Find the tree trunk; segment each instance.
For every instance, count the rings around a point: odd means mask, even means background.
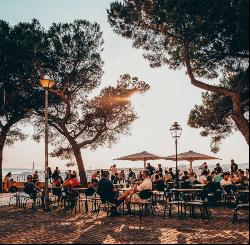
[[[243,112],[237,112],[233,111],[232,116],[232,118],[236,125],[239,130],[242,134],[246,140],[249,145],[249,126],[248,122],[242,113]]]
[[[87,187],[87,177],[83,161],[81,153],[81,149],[79,148],[77,144],[73,144],[75,145],[72,145],[72,147],[74,154],[78,167],[80,179],[80,182],[83,187]]]
[[[3,166],[3,151],[6,138],[7,132],[6,134],[2,132],[0,135],[0,193],[4,192],[3,191],[3,168],[2,170]]]
[[[2,168],[3,164],[2,166],[3,158],[3,147],[0,143],[0,193],[4,192],[3,191],[3,172]]]

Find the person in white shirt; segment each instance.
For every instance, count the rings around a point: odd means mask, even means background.
[[[207,172],[205,171],[203,171],[199,179],[199,182],[202,184],[207,184],[208,183],[207,178]]]
[[[220,183],[220,184],[222,188],[228,185],[232,185],[233,184],[231,180],[230,179],[230,173],[226,172],[223,174],[223,178]]]
[[[139,203],[145,201],[139,196],[140,192],[145,191],[152,191],[153,187],[152,181],[150,177],[150,172],[146,169],[142,171],[142,174],[143,180],[141,183],[137,183],[132,190],[125,191],[122,195],[117,198],[118,201],[122,201],[125,200],[125,202],[129,210],[130,210],[129,205],[130,207],[130,203]]]

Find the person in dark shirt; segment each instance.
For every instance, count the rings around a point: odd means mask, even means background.
[[[183,182],[188,181],[189,177],[188,172],[186,171],[184,171],[184,173],[182,177],[182,181],[185,181]]]
[[[216,164],[216,168],[214,168],[214,170],[216,173],[216,174],[224,172],[223,171],[223,170],[221,166],[220,167],[220,163],[218,163]]]
[[[155,168],[152,166],[150,165],[152,164],[148,163],[146,168],[149,172],[151,177],[154,173],[155,171]]]
[[[238,163],[237,165],[233,159],[231,161],[231,174],[236,174],[238,170]]]
[[[136,178],[136,174],[133,172],[131,168],[129,170],[128,178],[131,178],[132,180]]]
[[[34,171],[36,172],[34,173],[32,179],[33,177],[33,182],[36,186],[38,184],[39,180],[39,178],[38,171]]]
[[[57,166],[52,175],[52,179],[58,179],[59,175],[60,177],[60,172],[58,167]]]
[[[109,179],[109,172],[107,171],[103,171],[102,175],[102,179],[99,181],[98,186],[97,192],[100,197],[103,203],[104,202],[109,202],[114,204],[116,203],[116,199],[118,195],[117,191],[116,190],[113,185],[113,184]]]
[[[35,202],[37,198],[38,191],[39,191],[37,187],[36,189],[36,186],[33,181],[33,177],[30,175],[28,176],[27,177],[27,181],[24,185],[24,192],[29,195],[31,199]],[[44,206],[44,195],[41,196],[42,206]]]
[[[172,168],[169,168],[169,173],[172,177],[173,181],[176,177],[175,174],[173,172]]]
[[[164,185],[164,180],[162,178],[161,179],[159,175],[157,175],[156,174],[154,183],[155,185],[155,189],[158,191],[164,191],[165,183]]]
[[[115,173],[115,175],[113,179],[113,184],[117,185],[119,180],[119,174],[117,173]]]
[[[160,178],[163,178],[163,169],[161,165],[162,164],[158,164],[158,169]]]
[[[96,190],[98,186],[98,180],[96,179],[92,179],[90,184],[89,184],[88,188],[85,192],[85,195],[88,196],[93,196],[96,192]]]
[[[51,183],[52,176],[52,172],[50,167],[48,167],[48,171],[47,169],[48,173],[49,184],[50,183]]]

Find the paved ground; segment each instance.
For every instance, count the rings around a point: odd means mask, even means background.
[[[248,220],[243,219],[234,225],[231,223],[232,209],[226,209],[220,208],[212,209],[212,220],[203,222],[200,218],[194,220],[189,218],[185,221],[180,221],[174,216],[163,220],[160,215],[155,218],[149,217],[143,218],[141,223],[138,217],[122,216],[124,217],[107,218],[103,213],[97,219],[96,216],[88,217],[82,214],[75,214],[55,212],[49,213],[45,213],[41,211],[34,212],[29,209],[25,211],[12,206],[0,207],[0,244],[11,243],[19,244],[34,243],[45,244],[45,243],[106,244],[125,244],[158,244],[162,243],[167,244],[230,244],[249,244],[249,227]]]

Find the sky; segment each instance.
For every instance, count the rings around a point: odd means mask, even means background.
[[[100,148],[95,151],[83,150],[82,154],[85,165],[87,169],[108,168],[114,163],[113,159],[130,154],[145,151],[162,156],[174,155],[175,149],[174,143],[169,130],[173,122],[177,121],[183,128],[182,136],[179,142],[179,152],[193,150],[201,153],[215,156],[222,159],[223,164],[229,163],[232,158],[239,163],[247,163],[249,158],[249,148],[243,136],[238,132],[223,141],[221,150],[216,156],[210,152],[210,139],[201,137],[199,130],[188,127],[187,122],[189,114],[194,105],[201,103],[201,90],[191,85],[190,81],[184,70],[173,71],[165,67],[154,69],[150,68],[148,62],[142,57],[143,51],[132,48],[132,41],[122,38],[113,32],[108,22],[106,9],[108,9],[112,0],[45,0],[41,1],[27,0],[0,0],[0,18],[14,25],[22,21],[29,21],[33,18],[37,18],[46,29],[54,22],[71,22],[77,19],[86,19],[90,21],[99,23],[103,32],[105,42],[103,56],[105,73],[103,77],[101,86],[114,85],[122,74],[130,74],[150,84],[151,90],[146,94],[133,97],[132,101],[139,118],[131,127],[131,132],[129,136],[121,136],[119,142],[111,148]],[[24,142],[18,143],[11,147],[5,148],[3,168],[31,168],[33,161],[37,169],[42,169],[44,165],[44,143],[38,144],[29,139]],[[50,167],[58,166],[65,169],[65,162],[59,159],[49,158]],[[118,167],[142,167],[144,163],[116,162]],[[27,126],[22,129],[31,135],[34,131],[33,126]],[[162,161],[164,167],[173,166],[172,162]],[[202,164],[197,161],[197,165]]]

